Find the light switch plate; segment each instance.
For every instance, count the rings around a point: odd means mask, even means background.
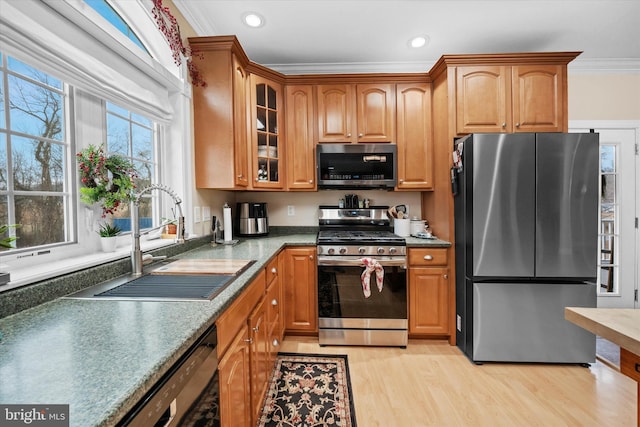
[[[211,221],[212,217],[211,216],[211,210],[209,206],[205,206],[203,207],[202,208],[202,217],[204,221]]]

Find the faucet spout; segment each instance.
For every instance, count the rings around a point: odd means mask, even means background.
[[[152,184],[139,192],[133,199],[131,205],[132,241],[131,264],[132,262],[132,275],[139,276],[143,274],[143,267],[142,252],[140,246],[139,207],[141,196],[154,190],[160,190],[170,195],[178,209],[178,222],[176,238],[176,243],[184,243],[184,218],[181,206],[182,201],[173,190],[166,186],[159,184]]]

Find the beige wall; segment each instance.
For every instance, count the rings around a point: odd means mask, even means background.
[[[568,104],[569,120],[640,120],[640,73],[632,74],[573,74],[569,70],[568,81]]]

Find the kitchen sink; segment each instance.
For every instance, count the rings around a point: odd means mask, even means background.
[[[125,276],[99,284],[64,297],[70,299],[117,300],[152,301],[204,301],[211,300],[219,294],[255,261],[247,261],[246,265],[231,274],[157,274],[156,272],[165,266],[161,266],[153,269],[147,274],[138,277]]]

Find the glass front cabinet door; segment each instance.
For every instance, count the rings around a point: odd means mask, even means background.
[[[284,181],[282,176],[283,166],[280,160],[284,158],[281,141],[282,86],[262,77],[251,74],[251,102],[252,110],[251,114],[253,163],[252,161],[253,188],[283,188]]]

